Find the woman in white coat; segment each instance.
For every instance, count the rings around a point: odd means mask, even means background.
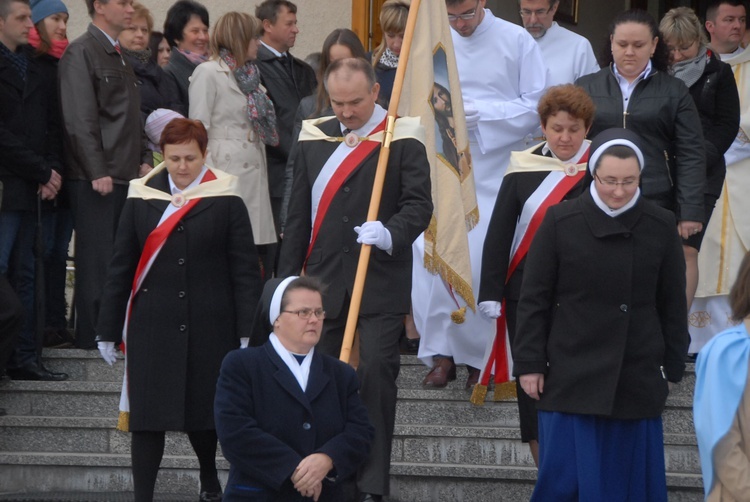
[[[230,12],[220,18],[215,25],[210,40],[211,58],[197,67],[192,75],[189,90],[190,101],[189,117],[202,121],[208,132],[208,164],[238,177],[240,193],[247,207],[252,225],[255,242],[259,246],[276,243],[276,239],[268,187],[268,177],[264,144],[278,145],[278,134],[276,128],[276,117],[273,105],[260,84],[260,72],[252,61],[256,58],[262,25],[258,19],[246,13]]]

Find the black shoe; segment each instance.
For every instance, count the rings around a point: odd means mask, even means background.
[[[222,492],[200,492],[199,502],[222,502]]]
[[[42,370],[61,379],[62,380],[67,380],[70,376],[66,373],[62,372],[58,372],[47,369],[43,364],[39,366],[43,369]]]
[[[7,412],[5,408],[0,408],[0,417],[2,416],[6,416],[7,414]]]
[[[383,498],[382,499],[382,495],[375,494],[363,493],[360,499],[360,502],[382,502]]]
[[[37,365],[32,364],[18,368],[8,368],[7,372],[12,380],[46,381],[63,381],[68,379],[68,375],[64,373],[52,373]]]

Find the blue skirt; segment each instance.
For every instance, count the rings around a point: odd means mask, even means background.
[[[601,502],[667,502],[667,496],[662,422],[661,418],[633,420],[622,420],[586,415],[538,411],[539,431],[540,461],[537,481],[531,502]]]

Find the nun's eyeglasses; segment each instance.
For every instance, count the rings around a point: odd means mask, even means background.
[[[313,314],[319,320],[325,320],[325,311],[322,309],[314,309],[306,308],[302,309],[293,311],[283,311],[281,312],[296,314],[300,318],[305,320],[309,320]]]
[[[634,187],[638,185],[639,181],[639,177],[633,178],[628,178],[624,180],[620,181],[610,178],[602,179],[596,174],[593,175],[599,182],[599,183],[608,187],[613,188],[620,186],[625,189]]]

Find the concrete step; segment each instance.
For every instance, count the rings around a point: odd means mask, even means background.
[[[49,492],[53,491],[70,492],[80,491],[91,492],[123,492],[132,491],[132,479],[130,454],[46,453],[0,452],[0,481],[1,493],[16,492]],[[194,457],[164,455],[156,486],[156,492],[178,494],[195,493],[193,500],[197,500],[200,487],[198,461]],[[224,459],[217,459],[217,465],[220,470],[219,477],[223,485],[226,483],[228,464]]]

